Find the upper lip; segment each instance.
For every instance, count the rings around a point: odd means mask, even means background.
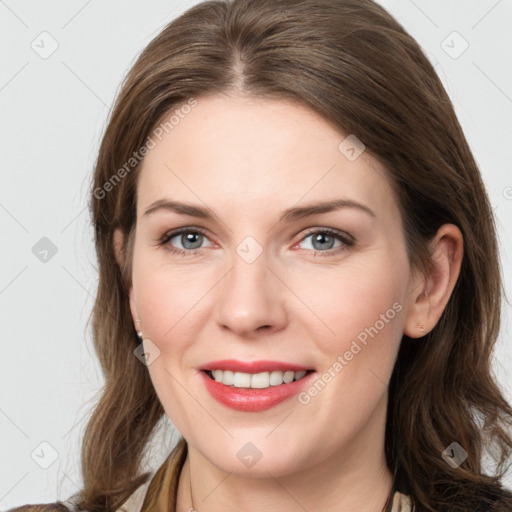
[[[270,361],[266,360],[252,361],[247,362],[230,359],[231,360],[220,360],[208,362],[200,367],[200,370],[227,370],[235,372],[254,373],[259,373],[269,371],[291,371],[312,370],[312,368],[297,364],[279,361]]]

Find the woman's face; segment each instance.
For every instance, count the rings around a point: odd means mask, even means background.
[[[147,352],[152,353],[148,370],[157,393],[169,418],[197,453],[223,471],[249,475],[284,475],[331,460],[353,461],[374,455],[383,446],[388,384],[403,331],[414,285],[406,253],[400,214],[382,166],[355,141],[306,108],[286,101],[252,100],[218,95],[198,98],[196,106],[158,139],[145,158],[138,183],[136,224],[130,304],[134,320],[140,319]],[[286,383],[286,375],[277,373],[286,364],[313,371],[295,383]],[[241,387],[211,381],[203,369],[217,370],[228,359],[235,365],[215,374]],[[337,208],[321,207],[342,200],[348,203]],[[264,361],[252,370],[241,363]],[[253,374],[263,373],[251,381],[258,389],[247,390]]]

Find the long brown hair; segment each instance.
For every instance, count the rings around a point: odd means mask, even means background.
[[[371,0],[218,0],[202,2],[171,22],[143,51],[126,77],[112,111],[95,166],[91,198],[99,272],[98,290],[92,316],[94,346],[105,376],[104,388],[87,426],[82,447],[83,486],[81,507],[93,511],[114,511],[148,475],[140,472],[149,439],[164,414],[144,365],[134,356],[135,334],[126,292],[131,278],[131,253],[136,214],[136,189],[142,149],[154,141],[155,127],[174,110],[201,100],[202,95],[223,92],[263,98],[293,100],[311,108],[346,134],[355,134],[386,168],[402,214],[410,264],[427,272],[431,265],[428,243],[443,223],[457,224],[464,237],[464,256],[458,282],[436,327],[419,341],[403,337],[390,385],[385,448],[388,466],[393,471],[400,468],[409,480],[411,498],[417,511],[472,510],[500,491],[500,481],[512,449],[510,429],[512,411],[493,378],[490,367],[493,348],[499,331],[502,284],[493,212],[478,169],[449,98],[433,68],[414,39],[384,9]],[[469,453],[467,459],[456,469],[447,464],[440,453],[455,440]],[[125,233],[124,269],[117,264],[112,239],[117,226]],[[481,459],[487,449],[495,455],[496,466],[490,476],[485,473]]]

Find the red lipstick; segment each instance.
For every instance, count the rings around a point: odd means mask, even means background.
[[[263,361],[245,362],[233,360],[223,360],[207,363],[201,367],[201,374],[206,388],[212,397],[223,405],[239,411],[248,412],[258,412],[267,410],[294,396],[310,383],[316,371],[303,365],[274,361]],[[254,373],[277,371],[309,371],[305,376],[298,380],[261,389],[230,386],[214,380],[209,376],[209,370],[228,370],[233,372]]]
[[[271,361],[263,360],[248,362],[239,361],[231,359],[229,360],[220,360],[207,363],[200,367],[201,370],[229,370],[234,372],[257,373],[268,371],[292,371],[311,370],[311,367],[279,361]]]

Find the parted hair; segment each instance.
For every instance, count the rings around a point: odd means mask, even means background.
[[[458,281],[437,325],[420,340],[403,336],[390,383],[385,442],[386,461],[392,473],[399,468],[408,478],[410,495],[416,512],[490,510],[497,497],[502,497],[493,510],[512,510],[511,499],[501,482],[512,453],[512,410],[497,383],[491,369],[493,349],[500,330],[501,300],[504,295],[494,215],[479,170],[444,87],[420,46],[385,9],[371,0],[215,0],[199,3],[169,23],[143,50],[125,78],[110,115],[96,161],[90,196],[99,274],[97,294],[91,318],[95,350],[106,382],[85,430],[82,449],[82,508],[96,512],[113,512],[148,475],[141,473],[141,464],[151,436],[164,413],[144,365],[133,356],[135,334],[128,301],[136,210],[138,163],[106,191],[105,183],[144,145],[154,129],[169,112],[193,98],[200,103],[202,94],[233,93],[250,97],[290,100],[305,105],[347,134],[354,134],[364,143],[367,152],[383,164],[400,208],[410,265],[427,273],[433,268],[429,243],[443,223],[453,223],[462,231],[464,254]],[[468,451],[467,459],[456,468],[446,463],[440,453],[455,440]],[[117,264],[112,240],[115,229],[120,227],[125,236],[123,269]],[[485,470],[482,461],[484,454],[492,455],[492,469]]]

